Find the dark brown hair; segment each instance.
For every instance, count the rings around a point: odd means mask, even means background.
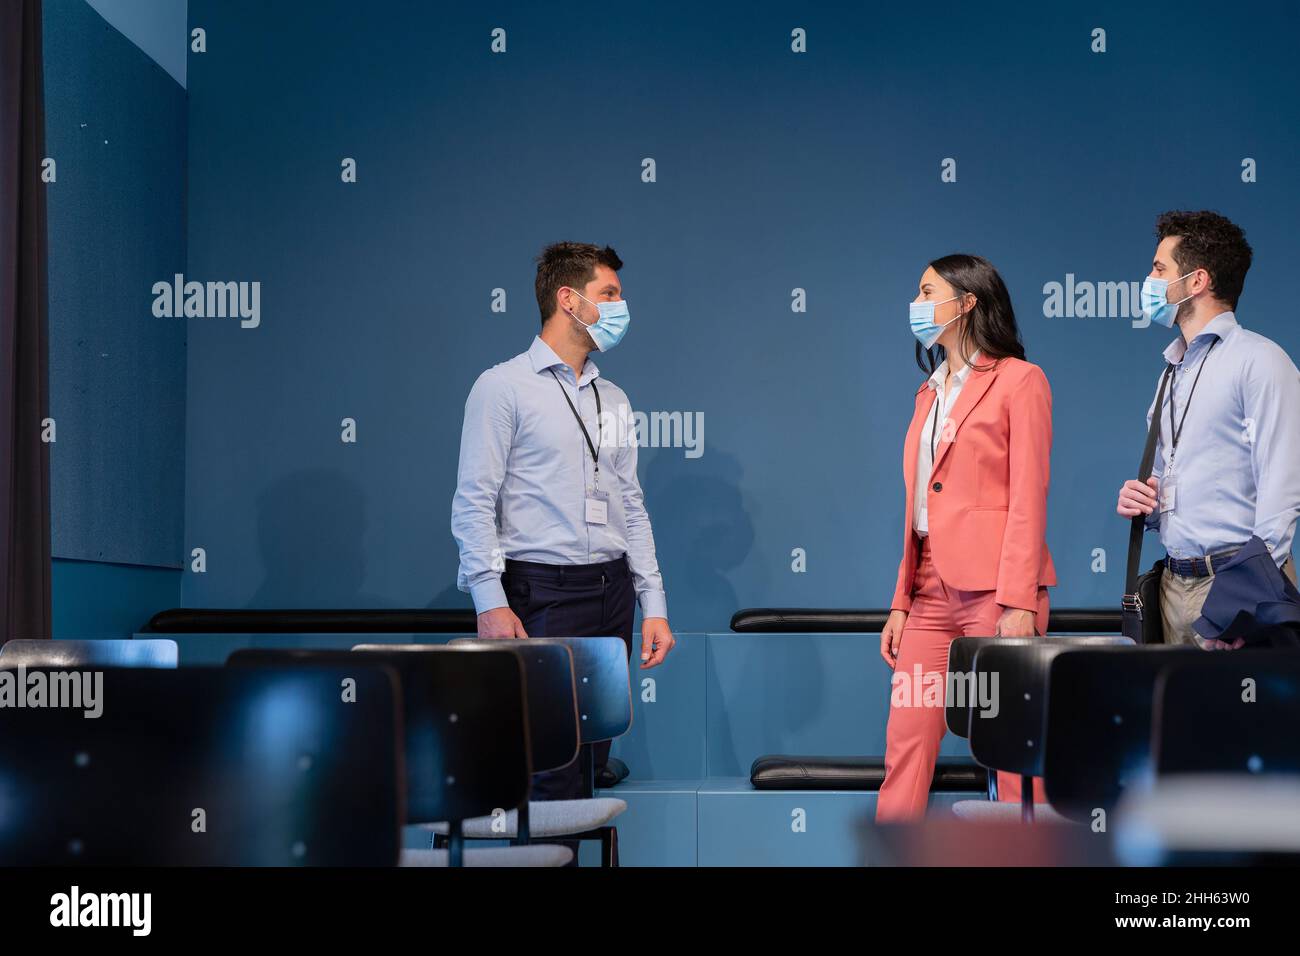
[[[972,294],[976,299],[976,305],[965,315],[959,338],[961,349],[968,360],[978,348],[981,360],[995,361],[1004,357],[1026,358],[1008,291],[997,270],[983,257],[967,254],[951,254],[930,262],[929,266],[952,287],[957,295]],[[931,374],[946,357],[944,347],[938,346],[926,351],[916,342],[916,359],[918,367]]]
[[[1171,236],[1180,238],[1172,254],[1181,276],[1196,269],[1204,269],[1210,274],[1210,290],[1216,298],[1235,309],[1244,285],[1244,280],[1252,261],[1252,250],[1240,228],[1225,217],[1212,211],[1167,211],[1156,219],[1156,233],[1159,241]]]
[[[556,296],[559,289],[566,287],[576,288],[580,291],[594,278],[596,265],[603,265],[617,272],[624,264],[612,247],[606,246],[602,248],[592,244],[571,242],[557,242],[546,247],[537,258],[537,269],[535,283],[536,296],[543,326],[557,309]]]

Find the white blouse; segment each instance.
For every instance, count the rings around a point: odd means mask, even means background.
[[[944,426],[963,386],[971,371],[971,365],[978,362],[979,351],[976,351],[961,370],[953,374],[946,388],[945,381],[948,377],[948,363],[946,359],[936,368],[927,383],[936,394],[937,415],[934,407],[927,413],[920,438],[914,491],[913,514],[913,527],[920,537],[928,536],[928,494],[935,456],[942,441],[952,441],[952,435],[945,435]],[[939,432],[938,441],[934,438],[936,426]]]

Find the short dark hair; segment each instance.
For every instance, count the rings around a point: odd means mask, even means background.
[[[556,309],[556,295],[559,289],[565,287],[583,288],[594,278],[596,265],[603,265],[617,272],[624,264],[612,247],[606,246],[602,248],[592,244],[572,242],[557,242],[546,247],[537,258],[537,269],[535,283],[536,296],[543,326]]]
[[[1174,236],[1180,239],[1172,254],[1182,276],[1196,269],[1204,269],[1210,274],[1210,291],[1233,310],[1237,306],[1252,259],[1252,250],[1241,228],[1215,211],[1166,211],[1156,219],[1156,233],[1159,240]]]

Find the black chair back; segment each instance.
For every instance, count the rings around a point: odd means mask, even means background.
[[[504,649],[498,653],[467,653],[441,645],[419,645],[416,651],[393,650],[394,645],[382,645],[376,650],[333,651],[265,649],[243,649],[230,654],[228,666],[326,665],[334,668],[367,663],[385,664],[397,672],[401,691],[405,733],[407,823],[453,822],[489,814],[496,809],[515,807],[527,797],[530,775],[523,668],[517,655]]]
[[[395,865],[400,848],[400,763],[397,691],[392,673],[370,665],[343,669],[103,669],[81,673],[38,669],[25,672],[29,707],[0,706],[0,865],[195,865],[228,866]],[[58,695],[65,704],[77,678],[82,680],[80,707],[50,706]],[[17,671],[0,670],[0,696],[16,692]],[[34,686],[44,683],[46,707],[30,706]],[[344,702],[343,681],[354,681],[355,701]]]
[[[963,738],[969,737],[972,713],[981,708],[980,692],[975,666],[975,656],[980,649],[995,646],[1012,647],[1041,645],[1051,642],[1053,646],[1069,645],[1079,647],[1133,644],[1130,638],[1111,636],[1084,636],[1080,635],[1021,638],[989,637],[956,637],[949,646],[947,685],[956,691],[947,697],[945,703],[945,717],[948,730]]]
[[[984,767],[1031,777],[1042,775],[1049,672],[1051,661],[1059,654],[1083,648],[1133,646],[1133,641],[1125,637],[1050,637],[1025,639],[976,639],[976,652],[971,666],[980,706],[970,708],[969,740],[973,757]]]
[[[1111,810],[1126,788],[1151,774],[1151,736],[1152,702],[1157,675],[1165,668],[1204,651],[1195,648],[1146,645],[1105,649],[1081,649],[1055,657],[1050,663],[1046,739],[1043,774],[1046,796],[1054,809],[1073,820],[1089,823],[1098,809]]]
[[[1152,742],[1156,772],[1161,775],[1195,773],[1300,774],[1300,650],[1248,650],[1222,653],[1212,652],[1172,665],[1156,678]]]
[[[1011,646],[1037,643],[1050,638],[956,637],[949,646],[946,686],[954,692],[945,696],[945,721],[949,731],[962,738],[969,738],[972,713],[982,708],[975,670],[975,656],[980,648],[995,645]]]
[[[176,668],[178,664],[178,646],[173,639],[20,640],[7,641],[0,649],[0,668],[52,668],[103,667]]]
[[[587,744],[611,740],[628,732],[632,722],[631,690],[627,647],[619,637],[547,637],[546,641],[560,643],[568,647],[572,654],[579,719],[580,743]]]
[[[542,638],[523,640],[484,640],[476,638],[456,638],[448,646],[464,651],[498,651],[504,648],[518,654],[524,667],[532,766],[534,773],[557,769],[571,763],[578,755],[579,739],[573,656],[566,643]],[[420,644],[402,648],[420,649]]]

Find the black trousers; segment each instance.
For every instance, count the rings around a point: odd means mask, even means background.
[[[613,561],[587,565],[553,565],[507,560],[502,582],[511,609],[519,617],[529,637],[563,637],[618,636],[624,640],[630,658],[636,598],[633,578],[625,556]],[[533,774],[531,800],[577,799],[586,796],[581,775],[589,748],[596,773],[606,765],[611,747],[611,741],[582,746],[578,758],[563,768]]]

